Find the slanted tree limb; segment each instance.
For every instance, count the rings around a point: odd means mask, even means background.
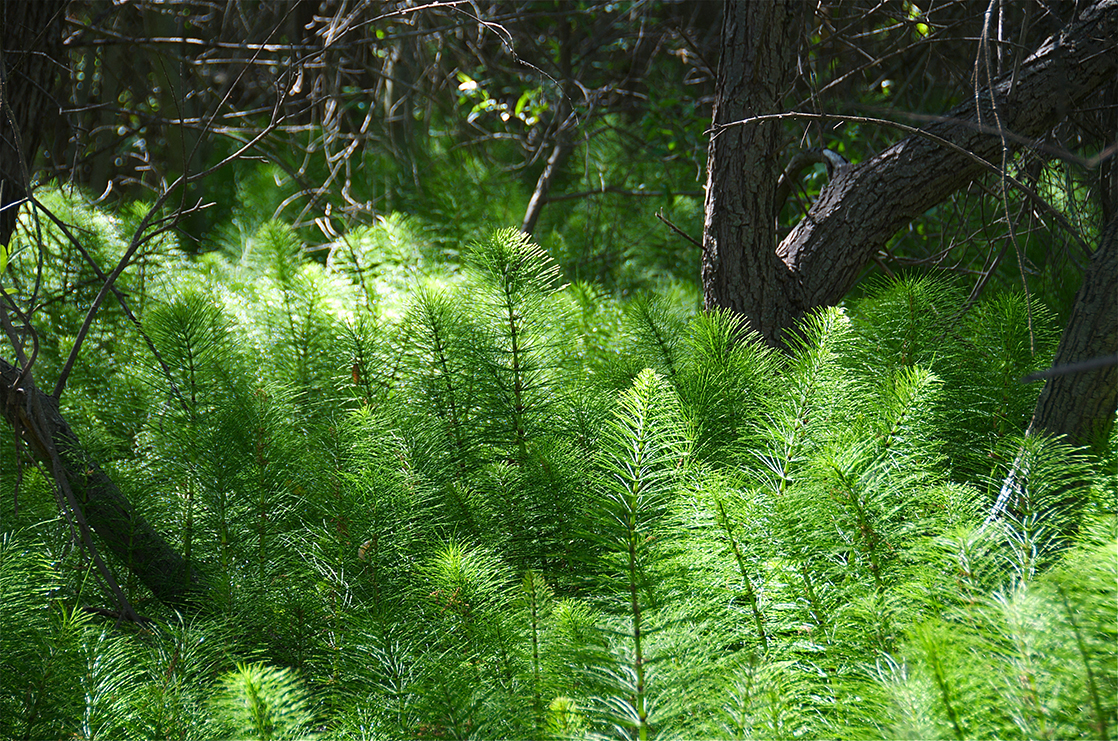
[[[778,123],[769,119],[738,127],[739,120],[783,112],[782,98],[806,23],[794,4],[729,2],[726,6],[716,108],[709,157],[703,268],[704,299],[707,307],[729,307],[739,312],[772,345],[781,345],[785,334],[810,310],[838,302],[849,291],[866,265],[898,230],[984,173],[984,168],[973,159],[924,137],[910,136],[868,160],[839,170],[806,216],[778,246],[772,201],[780,172],[776,160],[782,145]],[[1100,0],[1085,6],[1076,19],[1046,41],[1014,73],[1003,76],[925,130],[990,162],[1001,161],[1003,151],[1014,152],[1026,141],[1044,135],[1070,111],[1085,103],[1118,77],[1118,54],[1113,53],[1118,31],[1118,0]]]
[[[982,167],[973,160],[921,137],[908,137],[870,160],[850,168],[826,188],[815,205],[778,248],[779,255],[803,280],[798,302],[804,310],[837,302],[849,291],[867,262],[899,229],[984,173]],[[1118,35],[1118,0],[1104,0],[1085,10],[1080,18],[1050,38],[1023,63],[1015,88],[1011,73],[925,129],[990,162],[1000,162],[1003,148],[1016,152],[1028,138],[1043,136],[1070,111],[1085,103],[1118,77],[1118,54],[1113,53]],[[997,119],[1008,134],[1003,137],[994,125]]]
[[[796,154],[785,168],[778,181],[776,195],[774,200],[775,208],[774,216],[777,216],[792,192],[792,184],[798,180],[802,172],[812,165],[817,163],[826,165],[828,179],[833,177],[835,169],[850,165],[839,153],[823,148],[811,148]]]
[[[531,234],[535,228],[550,191],[551,187],[573,149],[564,132],[560,131],[558,135],[558,139],[548,159],[535,187],[524,217],[521,228],[524,233]]]
[[[839,302],[890,238],[911,221],[988,172],[994,162],[1008,184],[1005,157],[1045,135],[1077,109],[1095,104],[1101,92],[1113,91],[1118,83],[1118,0],[1095,0],[1078,5],[1075,18],[1041,45],[1014,70],[980,89],[943,117],[866,161],[839,168],[807,214],[779,244],[774,216],[783,138],[777,116],[786,113],[783,97],[790,86],[807,26],[803,3],[779,0],[756,4],[735,0],[726,3],[708,169],[702,276],[705,306],[734,309],[772,346],[782,347],[800,320],[810,311]],[[1038,407],[1035,427],[1055,425],[1074,442],[1086,439],[1093,420],[1114,415],[1114,393],[1084,396],[1070,384],[1085,383],[1087,377],[1073,376],[1046,387],[1045,408]],[[1085,321],[1095,330],[1068,327],[1069,345],[1088,353],[1082,339],[1111,320],[1102,315]],[[1116,272],[1102,247],[1085,280],[1088,286]],[[1114,290],[1114,282],[1098,284],[1092,295]],[[1101,311],[1106,305],[1099,299],[1082,311]],[[1105,385],[1106,372],[1102,371],[1090,376]],[[1076,358],[1084,359],[1114,353],[1110,350]]]
[[[111,479],[83,449],[77,437],[61,414],[55,398],[26,383],[17,367],[0,357],[0,406],[4,416],[37,460],[60,481],[58,486],[72,490],[74,503],[80,510],[80,515],[105,546],[158,598],[167,605],[185,611],[192,607],[193,598],[203,589],[200,576],[132,506]]]

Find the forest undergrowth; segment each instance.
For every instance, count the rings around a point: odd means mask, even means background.
[[[293,228],[274,220],[208,254],[187,258],[168,236],[154,241],[118,282],[167,370],[118,306],[105,304],[62,398],[63,412],[87,448],[147,520],[203,575],[205,594],[184,614],[164,607],[110,558],[128,598],[149,621],[133,626],[104,617],[115,603],[57,509],[50,478],[16,459],[14,444],[0,458],[6,498],[0,504],[0,732],[3,738],[209,739],[216,738],[476,739],[707,738],[1113,739],[1118,733],[1115,480],[1118,446],[1112,434],[1086,451],[1023,435],[1040,387],[1019,380],[1051,363],[1059,327],[1041,304],[1006,290],[963,311],[967,290],[942,278],[914,275],[874,284],[846,304],[811,315],[787,354],[761,345],[731,313],[698,311],[694,288],[681,284],[625,295],[567,279],[547,253],[515,230],[496,230],[449,261],[412,220],[393,214],[308,254]],[[100,283],[52,222],[24,220],[46,252],[41,276],[30,253],[12,255],[5,289],[20,297],[40,291],[37,379],[56,378]],[[116,263],[140,208],[113,215],[57,192],[39,195],[101,265]],[[989,516],[1008,473],[1015,465],[1018,492],[1004,513]]]

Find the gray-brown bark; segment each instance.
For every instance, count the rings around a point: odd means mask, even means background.
[[[168,605],[181,609],[189,607],[191,593],[199,589],[202,581],[186,562],[137,512],[108,476],[83,450],[78,439],[60,413],[55,398],[22,383],[18,368],[0,358],[0,409],[32,453],[47,471],[64,476],[72,491],[86,523],[115,556],[123,562],[155,596]],[[62,472],[54,472],[52,448],[62,465]],[[34,408],[41,410],[41,416],[34,413]]]
[[[0,405],[3,415],[32,454],[58,486],[60,505],[80,532],[84,545],[95,550],[90,530],[163,602],[179,609],[188,607],[190,594],[200,586],[200,578],[187,562],[140,516],[108,476],[82,449],[80,442],[61,415],[56,398],[37,390],[30,375],[0,358]],[[52,96],[53,81],[64,68],[61,40],[61,23],[67,0],[14,0],[0,4],[0,73],[0,208],[0,243],[7,245],[14,231],[20,203],[25,199],[37,145],[58,118],[59,106]],[[17,342],[5,311],[0,314],[20,363],[29,363]],[[101,558],[94,559],[114,590],[119,590]],[[122,593],[116,592],[125,616],[136,618]]]
[[[788,88],[805,22],[794,2],[749,3],[738,0],[726,4],[713,131],[709,151],[702,279],[706,306],[734,308],[771,345],[782,346],[788,333],[809,310],[841,301],[867,264],[898,230],[988,170],[966,152],[996,165],[1027,142],[1045,134],[1074,108],[1087,104],[1118,83],[1118,0],[1100,0],[1084,5],[1077,17],[1025,60],[1018,71],[1000,79],[923,130],[966,151],[955,149],[924,136],[912,135],[864,163],[836,168],[833,176],[805,218],[777,245],[772,203],[779,176],[780,122],[772,119],[737,124],[745,119],[783,112],[782,95]],[[1081,442],[1114,416],[1116,368],[1055,378],[1046,385],[1031,427]],[[1113,242],[1104,241],[1094,259],[1060,349],[1059,363],[1114,354],[1116,267]]]
[[[1114,218],[1103,232],[1076,298],[1071,317],[1061,339],[1054,363],[1056,369],[1091,360],[1118,355],[1118,218]],[[1093,436],[1105,433],[1113,421],[1118,398],[1118,365],[1110,364],[1098,368],[1055,375],[1046,382],[1034,411],[1028,434],[1043,434],[1060,437],[1075,445],[1088,444]]]
[[[58,120],[59,106],[52,96],[53,81],[60,72],[57,60],[62,58],[61,23],[67,0],[8,0],[0,4],[0,134],[0,245],[7,245],[15,228],[20,203],[26,196],[28,168],[41,139]]]
[[[568,158],[574,149],[570,128],[574,127],[578,117],[570,116],[570,103],[574,89],[572,83],[572,49],[571,28],[568,23],[559,23],[559,53],[558,64],[563,80],[562,96],[556,111],[555,121],[554,146],[539,177],[522,221],[521,231],[527,234],[533,233],[552,186],[565,165]]]
[[[707,307],[728,307],[743,314],[753,327],[775,343],[784,328],[792,324],[788,301],[795,293],[795,276],[777,256],[774,205],[781,168],[779,157],[784,142],[781,122],[771,121],[719,130],[720,126],[751,116],[781,112],[783,98],[797,72],[796,58],[810,5],[799,0],[779,0],[757,3],[732,0],[725,4],[721,55],[717,77],[713,135],[708,150],[708,171],[703,242],[702,279]]]
[[[551,187],[573,149],[564,132],[560,131],[558,135],[559,138],[552,151],[539,178],[526,211],[520,230],[529,235],[534,231]]]
[[[727,3],[712,141],[709,149],[707,215],[704,237],[703,287],[706,306],[733,307],[774,346],[811,309],[836,303],[850,290],[863,268],[900,228],[982,174],[983,167],[967,156],[921,136],[908,137],[868,161],[839,169],[805,218],[777,247],[771,204],[778,177],[779,123],[771,120],[721,128],[753,116],[783,112],[781,97],[794,70],[803,23],[794,2]],[[925,129],[995,164],[1000,163],[1004,145],[1009,153],[1049,130],[1067,112],[1118,77],[1118,0],[1101,0],[1085,7],[1077,19],[1047,41],[1023,63],[1015,82],[1010,74]]]

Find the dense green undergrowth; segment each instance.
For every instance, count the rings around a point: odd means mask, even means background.
[[[812,315],[788,356],[761,346],[728,313],[700,313],[688,288],[620,300],[589,283],[569,283],[549,257],[515,231],[497,231],[449,259],[396,216],[328,244],[328,260],[309,260],[289,226],[267,221],[234,252],[185,259],[170,243],[153,244],[119,283],[168,372],[117,306],[106,305],[61,401],[71,425],[141,513],[205,574],[208,592],[191,615],[172,614],[123,575],[127,595],[152,622],[123,627],[86,608],[114,605],[62,520],[45,477],[4,453],[1,472],[10,497],[0,504],[0,736],[108,738],[1114,738],[1116,731],[1115,442],[1101,440],[1093,455],[1022,435],[1038,390],[1018,379],[1050,362],[1058,332],[1043,307],[1009,293],[988,298],[960,317],[966,294],[949,283],[917,277],[879,284],[858,301]],[[72,255],[61,232],[43,221],[44,264],[37,377],[44,388],[57,375],[99,282]],[[120,254],[133,217],[111,217],[55,196],[46,200],[104,266]],[[33,253],[14,256],[8,290],[26,298],[34,282]],[[1020,488],[1009,511],[990,520],[989,510],[1012,467]]]

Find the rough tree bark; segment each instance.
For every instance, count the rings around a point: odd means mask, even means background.
[[[1054,362],[1056,371],[1093,360],[1105,361],[1102,366],[1085,370],[1058,373],[1047,381],[1037,402],[1028,433],[1063,437],[1073,445],[1089,445],[1095,437],[1106,433],[1118,404],[1118,366],[1114,362],[1118,353],[1118,218],[1114,218],[1103,232],[1087,273],[1077,294],[1070,319],[1061,339]]]
[[[911,135],[867,161],[839,168],[805,218],[778,244],[773,202],[779,175],[780,121],[746,119],[785,112],[782,100],[795,71],[810,5],[792,0],[772,0],[761,3],[733,0],[726,4],[711,142],[709,148],[702,276],[705,306],[734,308],[770,345],[781,346],[798,321],[814,308],[838,303],[851,288],[866,265],[899,229],[988,170],[966,152],[995,164],[1027,142],[1044,135],[1070,111],[1118,80],[1118,0],[1098,0],[1084,6],[1078,16],[1025,60],[1016,74],[1004,76],[923,130],[960,148],[963,152],[925,136]],[[1059,396],[1072,392],[1055,390],[1057,407],[1073,406],[1079,402]],[[1105,270],[1105,261],[1092,261],[1091,271]]]
[[[725,5],[713,124],[714,134],[709,145],[702,266],[702,278],[706,307],[728,307],[743,314],[755,330],[775,344],[790,321],[788,303],[796,293],[794,272],[776,254],[775,196],[782,168],[779,156],[785,141],[780,121],[763,121],[754,125],[719,128],[746,117],[783,112],[783,99],[797,73],[796,61],[810,6],[798,0],[753,3],[733,0]]]
[[[15,228],[19,207],[27,193],[27,167],[41,139],[58,122],[60,106],[52,97],[53,82],[58,72],[57,59],[61,58],[63,12],[68,0],[37,0],[0,3],[0,245],[7,245]]]
[[[573,77],[572,66],[572,49],[571,28],[569,23],[561,22],[559,27],[558,50],[559,54],[558,67],[562,76],[562,95],[556,108],[554,142],[553,148],[539,177],[522,221],[521,231],[527,234],[533,234],[552,186],[558,177],[574,149],[572,132],[567,129],[574,128],[576,119],[570,115],[571,102],[576,87],[570,83]]]

